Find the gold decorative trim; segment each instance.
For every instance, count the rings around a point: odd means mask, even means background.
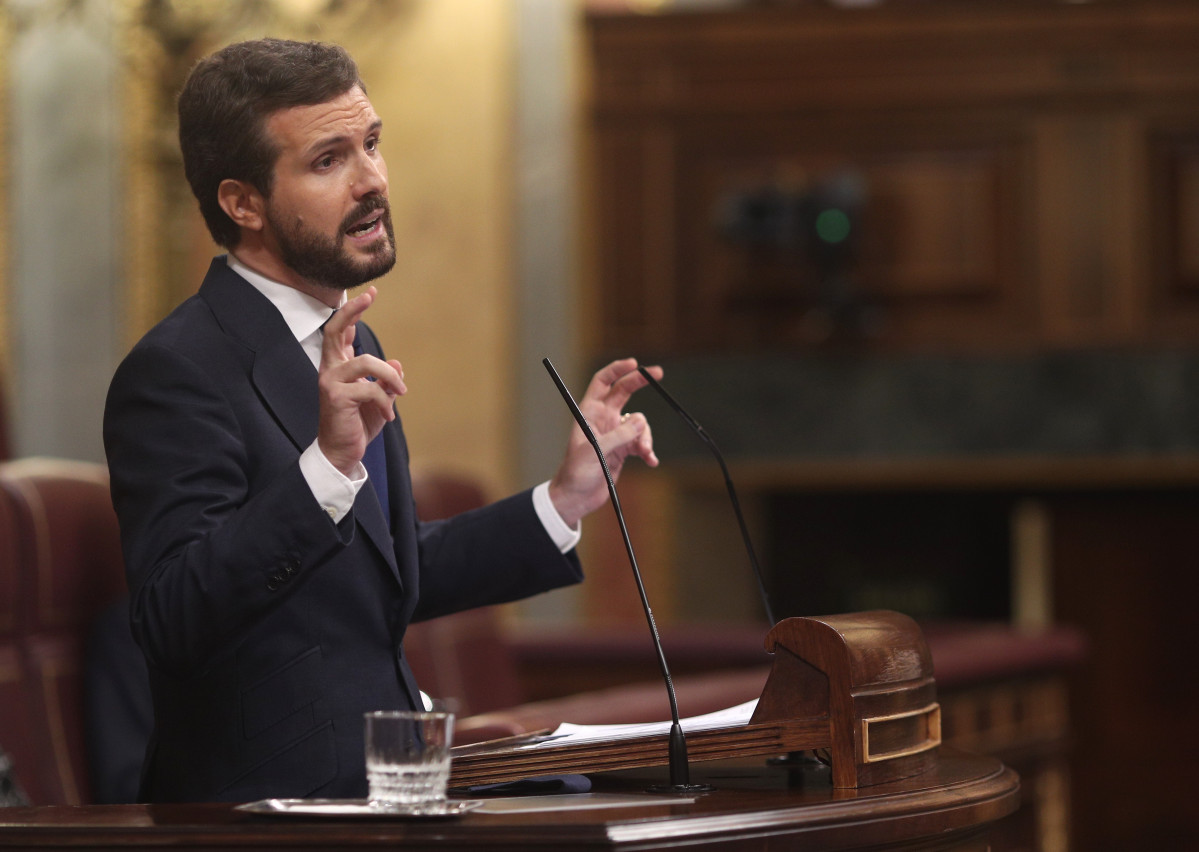
[[[941,709],[939,704],[935,702],[919,709],[885,716],[861,719],[860,724],[861,762],[866,763],[873,763],[922,753],[939,747],[942,741],[941,728]],[[872,752],[870,742],[871,728],[922,716],[926,726],[925,739],[906,748],[885,752]]]
[[[121,338],[128,349],[159,319],[159,296],[165,282],[161,257],[161,230],[166,222],[155,141],[161,119],[157,85],[167,61],[159,39],[144,24],[145,0],[123,0],[114,6],[118,52],[123,60],[120,85],[122,125],[122,160],[124,220],[124,290],[120,320]]]

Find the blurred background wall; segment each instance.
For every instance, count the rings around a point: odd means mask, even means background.
[[[109,375],[136,337],[196,288],[213,252],[181,175],[172,100],[193,60],[225,42],[265,34],[341,41],[357,56],[384,127],[400,262],[384,280],[370,321],[409,376],[401,411],[417,465],[467,474],[496,495],[550,476],[570,422],[539,363],[548,354],[576,392],[607,357],[630,354],[665,364],[669,385],[729,453],[781,616],[889,606],[930,622],[988,621],[1030,632],[1068,623],[1087,634],[1091,656],[1070,678],[1077,849],[1187,849],[1199,836],[1182,770],[1199,756],[1193,667],[1194,535],[1199,478],[1199,16],[1183,0],[836,2],[497,0],[123,0],[9,0],[0,4],[4,150],[0,163],[0,375],[9,413],[11,453],[103,461],[98,428]],[[654,423],[663,470],[628,472],[621,491],[658,615],[666,624],[761,623],[760,607],[713,463],[665,407],[638,399]],[[631,625],[641,620],[615,530],[602,514],[588,520],[588,584],[523,606],[512,618],[534,624]]]
[[[227,41],[266,33],[341,40],[356,54],[385,125],[401,263],[380,286],[385,295],[371,318],[406,369],[421,403],[404,412],[407,430],[424,463],[472,474],[495,493],[545,473],[546,420],[516,398],[524,389],[521,357],[528,346],[572,363],[570,225],[573,219],[574,9],[570,3],[426,2],[322,3],[78,3],[49,1],[6,3],[9,167],[4,379],[12,403],[14,452],[102,460],[98,422],[108,375],[137,336],[196,287],[214,249],[182,181],[174,137],[173,95],[194,58]],[[565,425],[556,417],[550,434],[558,441]]]

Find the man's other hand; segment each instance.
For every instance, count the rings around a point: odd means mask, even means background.
[[[626,460],[636,455],[652,468],[660,462],[654,453],[651,429],[644,413],[623,411],[632,394],[649,383],[637,368],[637,360],[630,358],[612,362],[596,373],[579,403],[579,408],[594,431],[613,478],[618,478]],[[577,424],[572,430],[564,459],[549,486],[549,495],[562,520],[575,529],[582,518],[602,505],[608,500],[607,483],[595,452]],[[657,366],[647,368],[655,379],[661,379],[663,371]]]

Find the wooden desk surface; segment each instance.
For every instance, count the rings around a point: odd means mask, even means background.
[[[408,850],[566,849],[643,850],[677,848],[734,850],[800,848],[807,850],[905,849],[986,850],[984,835],[989,825],[1016,810],[1019,799],[1018,776],[998,761],[943,749],[939,767],[923,776],[860,790],[832,790],[826,770],[792,773],[751,760],[692,765],[692,781],[708,781],[718,789],[691,802],[643,807],[500,815],[470,813],[458,818],[434,821],[268,817],[241,813],[226,804],[28,807],[0,810],[0,848],[286,849],[398,847]],[[663,777],[657,771],[648,771],[596,776],[596,792],[633,792]]]

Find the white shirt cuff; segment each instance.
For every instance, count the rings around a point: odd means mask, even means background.
[[[549,496],[549,483],[545,482],[535,487],[532,493],[534,508],[547,533],[558,548],[564,554],[575,548],[581,539],[581,522],[578,529],[571,529],[559,515]]]
[[[299,461],[301,472],[318,503],[335,524],[339,522],[350,512],[358,492],[367,479],[366,469],[360,462],[352,477],[347,477],[328,461],[314,441],[301,455]]]

